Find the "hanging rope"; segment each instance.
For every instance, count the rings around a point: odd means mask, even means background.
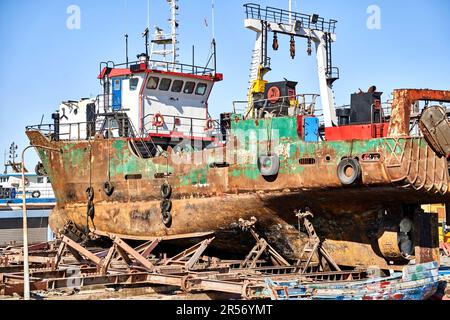
[[[89,147],[89,186],[86,191],[88,200],[87,205],[86,217],[86,221],[85,234],[88,235],[89,233],[89,217],[91,220],[95,231],[95,225],[93,220],[94,218],[95,213],[95,209],[93,201],[94,197],[94,190],[92,186],[92,146],[90,138],[88,141]]]
[[[271,117],[266,119],[266,125],[267,143],[267,147],[266,145],[267,151],[267,155],[271,155],[272,134],[272,122],[273,118]]]

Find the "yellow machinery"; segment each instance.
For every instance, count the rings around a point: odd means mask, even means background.
[[[254,100],[263,100],[265,89],[265,85],[269,82],[264,79],[264,75],[271,69],[266,68],[261,65],[258,65],[257,79],[252,82],[249,89],[248,96],[248,101],[246,113],[246,118],[254,118]]]

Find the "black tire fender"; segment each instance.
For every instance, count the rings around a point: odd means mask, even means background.
[[[114,193],[114,186],[111,182],[107,181],[104,184],[104,190],[105,194],[109,197]]]
[[[171,212],[172,207],[172,203],[171,200],[167,199],[163,199],[165,200],[162,200],[160,204],[161,208],[161,211],[164,212]]]
[[[350,158],[344,158],[346,159],[342,159],[338,165],[337,170],[337,174],[340,181],[342,185],[351,185],[357,182],[361,176],[361,167],[359,163],[356,159]]]
[[[38,190],[34,191],[32,193],[32,198],[40,198],[41,194],[42,193]]]
[[[279,171],[280,161],[279,157],[276,155],[260,155],[258,158],[258,167],[260,172],[262,176],[269,177],[277,175]]]
[[[171,197],[172,189],[171,185],[166,182],[165,183],[161,185],[161,196],[165,199],[169,199]]]
[[[170,228],[170,227],[172,223],[172,216],[170,212],[164,212],[163,210],[162,215],[162,221],[164,225],[168,228]]]

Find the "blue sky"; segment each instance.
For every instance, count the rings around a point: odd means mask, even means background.
[[[0,148],[2,161],[4,151],[13,140],[22,148],[28,144],[24,131],[26,125],[39,123],[43,114],[45,123],[50,123],[50,115],[62,100],[96,96],[101,90],[97,78],[100,60],[124,61],[124,34],[129,33],[130,57],[144,51],[144,44],[140,35],[147,25],[147,0],[58,0],[21,0],[0,0],[0,73],[1,77],[0,96]],[[450,63],[448,57],[450,50],[450,0],[343,0],[296,0],[296,10],[306,13],[318,13],[326,19],[337,19],[337,41],[334,45],[334,65],[341,69],[341,79],[335,83],[336,104],[341,105],[349,103],[351,93],[360,88],[365,89],[374,84],[384,93],[384,99],[388,98],[393,89],[402,87],[450,89]],[[245,99],[254,33],[243,26],[245,0],[216,0],[216,37],[218,48],[218,70],[224,73],[225,80],[217,84],[209,102],[211,114],[216,118],[220,112],[231,110],[231,101]],[[207,61],[211,36],[211,0],[180,0],[180,60],[187,63],[191,62],[191,46],[196,46],[196,63],[202,65]],[[289,56],[289,38],[280,37],[280,50],[268,53],[272,58],[272,71],[266,79],[275,81],[285,77],[299,82],[298,92],[319,92],[315,58],[306,56],[306,41],[297,40],[297,57],[292,61]],[[150,26],[167,27],[168,7],[165,0],[150,0]],[[66,29],[67,7],[73,4],[81,8],[81,28],[77,30]],[[381,8],[381,30],[369,30],[365,24],[369,16],[367,9],[372,4]],[[288,7],[288,0],[263,0],[254,2],[275,7]],[[33,151],[29,151],[26,163],[31,168],[37,159]],[[204,26],[207,19],[209,27]]]

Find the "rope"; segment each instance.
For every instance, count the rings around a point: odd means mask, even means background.
[[[267,139],[267,155],[271,155],[271,151],[272,135],[272,123],[273,125],[272,119],[274,118],[270,118],[270,119],[271,120],[267,119],[266,127]],[[270,129],[269,127],[270,125]]]

